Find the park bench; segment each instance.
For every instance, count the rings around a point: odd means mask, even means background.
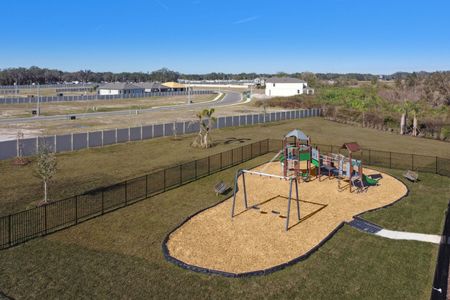
[[[221,181],[214,186],[214,190],[217,196],[220,194],[226,194],[230,189],[231,188],[222,181]]]
[[[410,170],[408,170],[403,173],[403,177],[404,177],[409,180],[413,182],[414,182],[418,181],[418,177],[419,177],[418,173]]]

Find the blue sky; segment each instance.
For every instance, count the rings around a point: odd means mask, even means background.
[[[349,0],[269,1],[229,0],[225,1],[207,0],[139,0],[113,1],[79,0],[75,1],[25,0],[12,1],[2,0],[0,24],[2,36],[0,46],[0,68],[34,65],[71,71],[83,69],[98,71],[149,71],[164,67],[187,73],[226,72],[299,72],[303,71],[324,72],[365,72],[384,74],[397,71],[450,70],[450,1],[382,0]]]

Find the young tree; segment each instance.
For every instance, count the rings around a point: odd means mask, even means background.
[[[213,125],[216,121],[216,117],[212,117],[215,111],[212,107],[212,109],[206,109],[196,114],[198,121],[200,126],[198,135],[194,140],[192,144],[194,147],[207,148],[211,147],[211,138],[210,133],[212,130]]]
[[[210,134],[212,130],[213,125],[216,121],[216,119],[213,115],[216,109],[212,108],[210,109],[204,109],[202,112],[203,117],[205,118],[202,124],[204,134],[203,137],[203,147],[208,149],[211,145],[212,140]]]
[[[48,203],[48,185],[50,181],[56,173],[57,168],[57,163],[55,154],[51,150],[48,145],[44,144],[39,148],[37,159],[36,174],[42,179],[44,187],[44,198],[43,202],[44,204]]]

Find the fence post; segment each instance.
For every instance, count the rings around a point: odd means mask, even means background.
[[[44,235],[48,234],[47,233],[47,208],[48,204],[45,204],[44,207]]]
[[[180,164],[180,169],[179,170],[180,176],[179,181],[180,179],[180,186],[182,183],[182,164]]]
[[[392,168],[392,153],[390,150],[389,155],[389,168]]]
[[[148,197],[148,173],[146,176],[146,180],[145,193],[146,197]]]
[[[436,155],[435,166],[435,173],[438,174],[438,158]]]
[[[104,212],[104,189],[102,189],[101,194],[101,213],[103,216]]]
[[[8,243],[11,248],[12,245],[12,216],[10,213],[8,216]]]
[[[128,193],[127,189],[128,185],[128,180],[126,180],[125,183],[125,192],[124,190],[125,194],[125,207],[127,204]]]
[[[166,169],[164,169],[163,174],[163,181],[164,189],[163,189],[165,193],[166,189]]]
[[[210,175],[210,156],[208,156],[208,175]]]
[[[197,161],[199,160],[195,160],[195,178],[196,180],[198,175],[198,171],[197,168],[198,170]]]
[[[78,196],[79,195],[75,196],[75,224],[78,224]]]
[[[231,149],[231,165],[234,166],[234,149]]]

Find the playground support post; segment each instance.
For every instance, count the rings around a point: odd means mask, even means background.
[[[238,189],[238,179],[241,174],[243,175],[243,171],[241,169],[239,170],[238,170],[235,176],[235,181],[234,185],[233,198],[231,215],[232,219],[234,216],[235,206],[236,200],[236,196]],[[247,206],[246,191],[245,184],[245,180],[244,182],[244,188],[243,186],[244,192],[244,197],[246,206]]]
[[[299,199],[298,186],[298,182],[297,180],[293,180],[295,181],[296,196],[297,208],[297,212],[298,220],[300,220],[300,210]]]
[[[245,209],[247,209],[248,208],[247,195],[246,187],[245,174],[246,173],[242,172],[243,183],[244,195],[244,199]]]
[[[288,231],[289,227],[290,213],[292,197],[292,192],[294,182],[295,184],[296,194],[296,198],[297,212],[298,220],[300,220],[300,211],[298,193],[298,183],[296,179],[294,178],[295,179],[290,179],[289,190],[288,203],[286,220],[285,229],[285,231]]]

